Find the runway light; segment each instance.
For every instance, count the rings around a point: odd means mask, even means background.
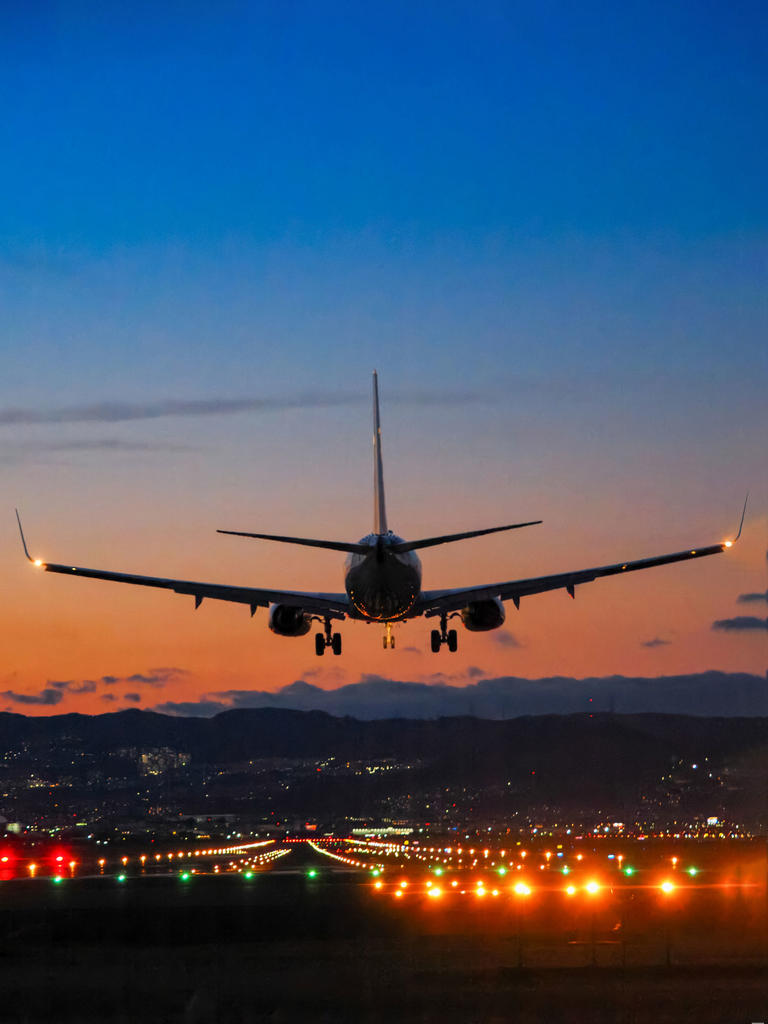
[[[692,866],[687,869],[687,874],[688,872],[689,876],[694,877],[698,874],[698,870],[696,867]]]
[[[523,896],[529,896],[532,891],[529,886],[522,882],[518,882],[514,887],[514,891],[516,895]]]
[[[56,884],[60,884],[63,880],[62,877],[57,875],[53,877],[52,881]]]
[[[629,865],[623,869],[624,876],[631,877],[635,873],[635,869]]]
[[[395,897],[400,898],[404,897],[403,896],[403,890],[398,888],[395,892]]]
[[[432,887],[429,891],[428,895],[432,898],[438,898],[442,896],[442,890],[438,887]]]
[[[36,873],[37,869],[37,864],[33,863],[28,864],[28,869],[31,877],[34,877]]]
[[[314,869],[310,869],[307,873],[308,878],[315,878],[318,872]]]
[[[124,874],[119,874],[117,877],[117,881],[121,883],[125,882],[126,880],[126,875]]]
[[[377,880],[374,885],[374,888],[378,890],[382,888],[383,884],[381,880]]]
[[[598,893],[600,889],[600,887],[598,883],[594,881],[591,881],[586,884],[585,889],[590,895],[594,895]]]
[[[506,867],[502,865],[497,869],[497,873],[502,877],[506,875],[507,871]]]
[[[190,875],[188,872],[185,872],[181,873],[180,877],[182,881],[186,881],[190,879]]]
[[[576,887],[573,885],[568,885],[565,891],[567,895],[572,896],[576,894]]]
[[[662,891],[666,894],[673,892],[675,888],[674,884],[670,881],[667,880],[662,883],[660,887]]]

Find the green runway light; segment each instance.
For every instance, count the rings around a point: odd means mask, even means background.
[[[191,875],[187,872],[183,872],[180,876],[182,881],[185,881],[189,880],[190,876]]]
[[[436,867],[434,870],[434,874],[440,877],[443,873],[443,869],[440,867]]]
[[[623,872],[625,876],[630,877],[635,873],[635,869],[631,866],[628,866],[624,868]]]
[[[372,871],[372,875],[375,876],[379,876],[380,874],[380,870],[378,869],[373,869]]]
[[[117,876],[117,881],[122,883],[126,881],[126,876],[125,874],[121,874]]]
[[[310,869],[307,873],[308,877],[311,878],[315,878],[317,874],[316,870],[314,869]]]
[[[251,879],[253,876],[253,872],[247,870],[244,874],[244,878],[247,879]]]
[[[565,876],[566,875],[570,873],[570,869],[567,864],[562,867],[562,872]]]
[[[692,866],[687,869],[687,874],[688,872],[689,876],[694,877],[698,874],[698,870],[696,867]]]
[[[507,870],[504,866],[500,866],[497,870],[498,874],[502,876],[506,875],[507,871]]]
[[[54,876],[52,880],[55,884],[60,884],[63,880],[61,876]]]

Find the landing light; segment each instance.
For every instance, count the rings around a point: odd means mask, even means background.
[[[724,542],[724,546],[727,548],[731,548],[733,545],[733,541],[728,541]]]
[[[35,567],[40,567],[43,565],[43,561],[40,559],[35,559],[33,563]]]

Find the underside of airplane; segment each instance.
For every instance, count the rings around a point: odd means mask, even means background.
[[[407,542],[388,528],[385,502],[377,372],[373,374],[374,508],[374,531],[355,543],[321,540],[221,529],[221,534],[346,552],[345,593],[308,593],[188,581],[52,563],[31,557],[17,510],[17,518],[25,555],[35,566],[48,572],[164,589],[193,597],[197,609],[205,598],[248,605],[252,616],[259,607],[269,608],[269,629],[280,636],[297,637],[308,635],[315,621],[323,626],[315,635],[315,653],[322,656],[329,647],[335,656],[342,653],[342,637],[333,625],[345,618],[384,625],[383,648],[395,648],[392,624],[423,616],[436,620],[440,627],[430,630],[430,650],[437,653],[444,644],[453,653],[458,647],[457,629],[447,627],[450,619],[458,618],[470,633],[497,629],[505,622],[505,601],[512,601],[519,610],[521,599],[560,588],[573,598],[577,586],[605,577],[721,553],[731,547],[741,534],[746,508],[746,500],[735,540],[657,556],[557,574],[460,588],[422,591],[422,569],[416,550],[540,524],[541,519]]]

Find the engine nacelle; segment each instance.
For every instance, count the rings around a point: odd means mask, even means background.
[[[471,603],[461,610],[460,614],[465,627],[468,631],[476,632],[493,630],[502,626],[505,620],[505,611],[503,603],[498,599],[492,599]]]
[[[274,633],[281,636],[294,637],[305,636],[311,629],[311,617],[298,607],[276,604],[271,606],[269,616],[269,629]]]

